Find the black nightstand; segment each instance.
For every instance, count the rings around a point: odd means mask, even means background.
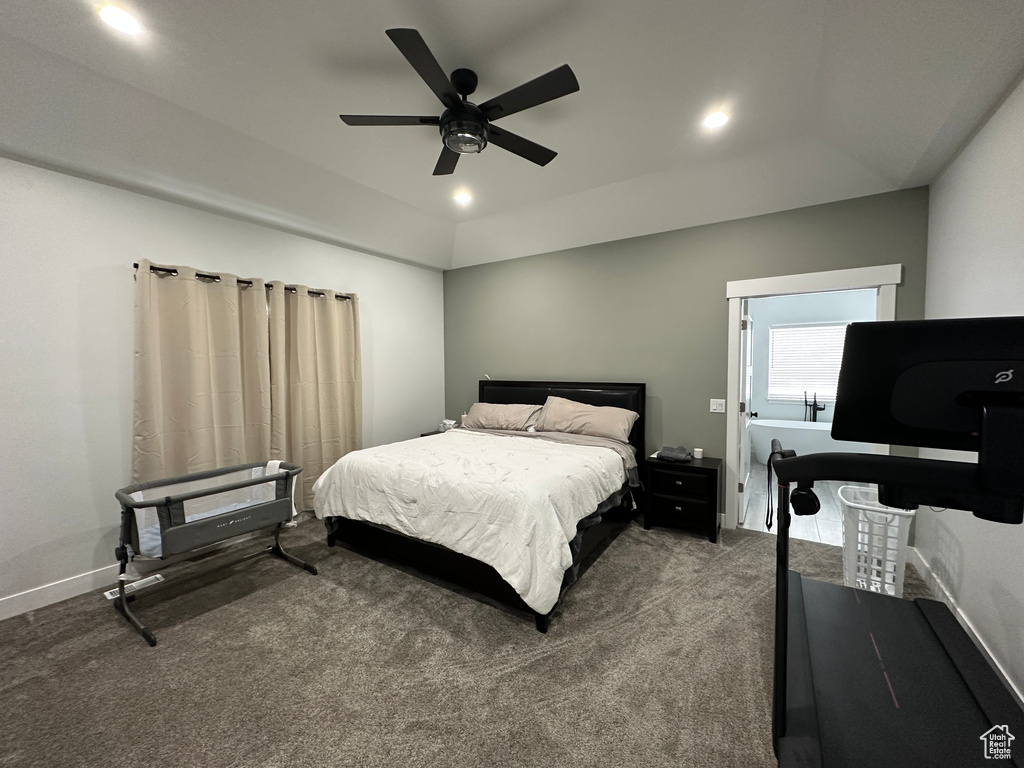
[[[724,483],[723,459],[706,457],[688,462],[672,462],[650,457],[645,462],[645,503],[643,508],[644,528],[649,529],[654,525],[660,525],[698,529],[708,535],[711,542],[717,542]]]

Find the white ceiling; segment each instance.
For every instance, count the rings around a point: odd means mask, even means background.
[[[126,0],[120,4],[143,21],[144,35],[128,39],[101,24],[92,0],[4,0],[0,44],[0,154],[256,220],[366,251],[446,269],[928,184],[1012,87],[1024,69],[1024,5],[1018,0],[704,0],[368,0],[359,3],[316,0]],[[479,74],[478,103],[567,62],[580,80],[580,92],[502,119],[501,126],[560,153],[543,169],[495,146],[461,160],[453,176],[431,176],[441,143],[435,127],[346,127],[337,114],[440,114],[441,105],[384,33],[391,26],[418,29],[445,71],[467,66]],[[723,107],[734,119],[713,135],[700,128],[702,116]],[[451,200],[464,187],[476,198],[464,209]]]

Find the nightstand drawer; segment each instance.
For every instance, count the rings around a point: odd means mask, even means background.
[[[681,520],[693,516],[707,515],[709,511],[709,506],[706,501],[675,498],[669,498],[661,496],[654,496],[652,500],[652,512],[657,518],[664,519],[676,518]]]
[[[707,497],[709,477],[707,474],[676,472],[652,468],[650,472],[651,492],[657,495],[670,496],[681,496],[694,497],[702,499]]]

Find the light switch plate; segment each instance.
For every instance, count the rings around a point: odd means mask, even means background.
[[[710,399],[710,412],[715,413],[725,413],[725,399]]]

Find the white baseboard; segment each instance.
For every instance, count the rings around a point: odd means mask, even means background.
[[[86,573],[71,577],[6,597],[0,598],[0,620],[9,618],[95,590],[108,587],[117,582],[119,567],[116,563]]]
[[[915,547],[909,547],[907,561],[915,567],[936,598],[948,606],[960,625],[996,672],[1016,700],[1018,705],[1024,706],[1024,693],[1013,682],[980,636],[971,622],[964,614],[944,583],[938,577],[925,559]]]
[[[119,571],[119,563],[114,564],[5,597],[0,597],[0,621],[9,618],[98,589],[106,589],[117,583]],[[207,551],[213,551],[264,535],[266,532],[258,531],[211,546]],[[296,523],[315,518],[312,511],[302,511],[296,517]],[[187,553],[180,556],[163,561],[169,564],[192,557],[195,553]]]

